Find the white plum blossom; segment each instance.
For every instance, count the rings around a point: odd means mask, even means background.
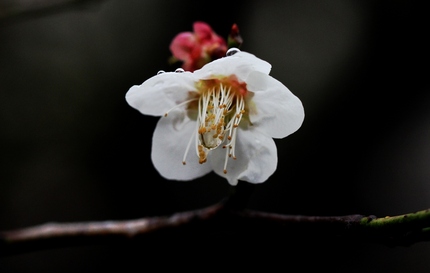
[[[160,72],[139,85],[132,86],[126,94],[126,100],[129,105],[146,115],[161,116],[153,134],[151,158],[155,167],[164,178],[176,180],[191,180],[202,176],[212,171],[226,178],[231,185],[236,185],[239,180],[255,183],[261,183],[267,180],[277,168],[277,149],[273,138],[283,138],[298,130],[304,119],[304,111],[301,101],[283,84],[269,75],[271,65],[251,54],[232,48],[227,52],[227,56],[213,61],[192,73],[178,69],[174,72]]]

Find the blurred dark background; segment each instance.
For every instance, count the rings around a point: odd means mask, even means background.
[[[189,182],[166,181],[160,177],[150,161],[151,139],[158,118],[141,115],[125,103],[124,95],[132,85],[141,83],[161,69],[172,70],[168,63],[170,41],[179,32],[192,30],[193,21],[200,20],[209,23],[219,35],[226,37],[233,23],[237,23],[244,41],[242,49],[272,63],[272,75],[281,81],[303,101],[306,114],[303,126],[294,134],[278,142],[279,168],[268,181],[255,187],[248,208],[285,214],[318,215],[373,214],[380,217],[417,211],[430,207],[430,100],[428,75],[429,21],[425,1],[282,0],[274,1],[150,1],[128,0],[60,1],[0,0],[0,230],[8,230],[51,222],[72,222],[131,219],[161,215],[208,206],[223,199],[230,191],[227,181],[214,174]],[[260,248],[251,237],[235,241],[235,234],[225,234],[215,239],[199,238],[199,245],[184,241],[181,245],[166,240],[129,245],[100,245],[56,249],[0,258],[0,272],[75,272],[86,270],[120,269],[124,272],[148,267],[169,268],[168,262],[179,257],[183,261],[170,268],[196,269],[202,258],[207,267],[228,261],[244,269],[263,264],[267,270],[299,266],[303,270],[326,270],[333,272],[429,272],[430,244],[425,242],[406,247],[388,247],[370,243],[350,243],[338,239],[332,242],[273,240]],[[48,9],[22,12],[38,3],[61,4]]]

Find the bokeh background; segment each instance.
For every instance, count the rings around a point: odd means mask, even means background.
[[[124,95],[132,85],[141,83],[161,69],[174,70],[167,62],[170,55],[168,45],[177,32],[190,31],[195,20],[208,22],[220,36],[226,37],[233,23],[237,23],[244,41],[242,48],[271,63],[273,76],[282,82],[301,99],[305,107],[306,117],[302,127],[286,139],[278,140],[279,168],[267,182],[256,186],[249,202],[248,208],[285,214],[318,215],[372,214],[381,217],[430,208],[430,100],[428,75],[429,21],[425,1],[339,0],[313,1],[309,0],[183,1],[116,0],[62,1],[0,0],[0,230],[8,230],[51,222],[71,222],[134,219],[205,207],[223,199],[231,188],[225,180],[214,174],[189,182],[168,181],[160,177],[150,161],[151,139],[157,118],[140,115],[125,102]],[[177,243],[164,241],[123,246],[99,245],[56,249],[0,258],[0,272],[74,272],[89,270],[119,269],[123,272],[155,266],[166,269],[184,268],[206,270],[199,262],[204,261],[207,268],[227,261],[244,269],[263,264],[268,271],[298,267],[305,271],[324,270],[331,272],[430,272],[430,244],[425,242],[406,247],[389,247],[365,242],[357,243],[335,240],[331,242],[274,240],[261,247],[253,242],[253,237],[235,242],[235,234],[224,234],[216,239],[199,238],[198,250],[192,242]],[[50,8],[42,10],[33,9],[45,3],[55,4]]]

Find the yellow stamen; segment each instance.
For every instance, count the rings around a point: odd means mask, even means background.
[[[246,84],[239,81],[236,76],[232,75],[233,76],[223,77],[205,80],[200,80],[197,84],[198,97],[197,126],[195,133],[195,143],[196,151],[200,164],[207,162],[208,154],[213,150],[220,146],[225,149],[225,158],[223,172],[227,174],[227,165],[230,158],[236,159],[235,153],[235,149],[237,137],[237,131],[246,112],[245,97],[249,91],[246,88]],[[185,161],[192,139],[187,146],[183,161],[184,166]],[[192,99],[186,102],[188,103],[197,99]]]

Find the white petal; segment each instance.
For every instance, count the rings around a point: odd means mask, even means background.
[[[196,153],[194,142],[194,136],[196,128],[196,122],[189,119],[184,112],[174,111],[166,117],[162,117],[157,124],[153,137],[151,158],[155,167],[164,178],[176,180],[191,180],[204,175],[210,172],[211,168],[210,164],[199,164],[199,159]],[[190,138],[193,138],[186,160],[186,165],[182,164],[183,157]]]
[[[264,61],[249,53],[241,51],[231,56],[221,58],[213,61],[209,63],[204,66],[199,70],[194,71],[194,73],[198,78],[202,79],[206,79],[214,76],[222,75],[227,76],[231,75],[235,75],[240,79],[244,81],[252,71],[258,71],[265,74],[270,74],[271,66],[268,62]]]
[[[236,185],[240,179],[251,183],[261,183],[265,181],[273,174],[276,169],[277,163],[277,149],[274,140],[265,134],[257,130],[244,130],[240,129],[238,132],[236,146],[236,159],[229,158],[229,161],[227,167],[227,174],[223,174],[223,170],[225,155],[225,149],[217,148],[211,157],[211,163],[215,172],[221,176],[226,177],[228,181],[231,185]]]
[[[293,94],[289,89],[280,82],[272,77],[258,72],[253,72],[248,76],[247,86],[250,91],[254,92],[250,106],[250,118],[253,125],[266,133],[273,138],[283,138],[293,133],[300,128],[304,119],[304,109],[300,99]]]
[[[177,73],[173,72],[167,72],[155,76],[147,80],[140,85],[133,85],[126,94],[126,100],[129,104],[129,105],[138,110],[143,114],[157,116],[163,115],[174,106],[184,101],[188,98],[188,92],[196,89],[194,85],[195,82],[193,74],[190,72]]]

